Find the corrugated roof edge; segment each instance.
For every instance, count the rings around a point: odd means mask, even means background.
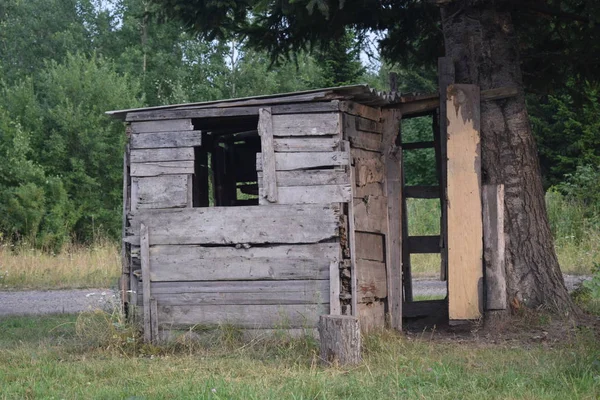
[[[274,99],[278,99],[277,103],[284,103],[283,99],[289,97],[290,103],[295,102],[304,102],[325,101],[338,99],[351,100],[361,104],[378,107],[398,103],[404,102],[399,93],[391,92],[381,92],[369,87],[367,84],[354,85],[317,89],[286,93],[256,96],[223,100],[160,106],[121,110],[107,111],[106,114],[116,118],[124,120],[128,113],[156,110],[182,109],[193,108],[210,108],[231,107],[251,105],[270,104]],[[437,96],[437,94],[425,95],[427,97]],[[298,100],[301,95],[303,100]],[[315,96],[306,96],[311,94]]]

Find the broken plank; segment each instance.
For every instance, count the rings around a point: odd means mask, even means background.
[[[131,163],[131,170],[130,175],[133,177],[147,177],[165,175],[192,174],[194,173],[194,161],[169,161],[167,162],[159,162]]]
[[[312,153],[308,152],[298,153],[275,153],[275,167],[277,171],[284,171],[333,166],[349,165],[349,158],[347,153],[336,151],[334,152],[320,153]],[[263,169],[261,153],[257,153],[256,167],[257,171],[262,171]]]
[[[201,131],[172,131],[168,132],[151,133],[137,134],[132,134],[130,138],[131,149],[160,148],[185,147],[195,147],[201,145]]]

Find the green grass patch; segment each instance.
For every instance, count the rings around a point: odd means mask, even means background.
[[[595,399],[600,395],[600,347],[588,331],[583,331],[571,340],[550,346],[490,345],[482,341],[466,342],[430,341],[425,337],[412,339],[386,332],[367,336],[364,341],[364,362],[356,368],[323,368],[319,366],[317,342],[310,338],[294,339],[281,338],[258,340],[247,343],[233,342],[201,346],[156,348],[152,351],[126,350],[108,337],[104,343],[88,342],[85,336],[78,335],[77,325],[83,322],[72,315],[45,317],[14,317],[0,319],[3,341],[0,347],[0,399],[40,398],[51,399],[103,398],[111,399],[369,399],[420,398],[445,399],[564,399],[568,398]]]

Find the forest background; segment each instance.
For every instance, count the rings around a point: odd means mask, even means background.
[[[398,73],[399,90],[403,92],[432,92],[438,90],[435,66],[416,67],[410,63],[390,64],[374,55],[367,59],[370,48],[369,39],[348,31],[343,39],[327,48],[312,48],[273,65],[268,53],[250,49],[243,41],[229,40],[205,42],[185,32],[179,24],[162,18],[149,0],[4,0],[0,5],[0,171],[0,243],[14,248],[33,247],[57,254],[68,243],[90,244],[120,237],[122,210],[122,157],[125,141],[123,123],[105,116],[104,112],[110,110],[222,99],[360,83],[367,83],[380,90],[387,90],[389,71]],[[589,273],[600,264],[600,75],[597,80],[588,80],[583,87],[568,80],[549,93],[527,93],[528,108],[539,151],[550,219],[561,264],[570,272]],[[433,153],[406,153],[407,177],[411,184],[432,184],[435,177]],[[403,122],[403,138],[417,141],[431,135],[431,118],[425,117]],[[430,204],[421,207],[421,216],[436,219]]]

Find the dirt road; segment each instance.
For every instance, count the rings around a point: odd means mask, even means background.
[[[108,289],[78,289],[72,290],[32,291],[0,291],[0,316],[13,315],[63,313],[75,313],[88,310],[101,309],[111,310],[118,306],[119,302],[118,293]],[[413,283],[413,296],[444,296],[446,292],[446,283],[438,280],[420,279],[415,279]],[[581,276],[565,275],[565,282],[570,292],[584,280],[591,277]]]

